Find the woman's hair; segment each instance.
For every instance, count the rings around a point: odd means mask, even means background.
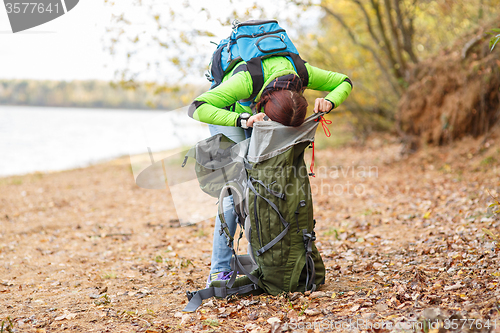
[[[296,127],[301,125],[305,119],[308,104],[305,98],[298,92],[290,90],[273,90],[269,92],[265,92],[256,106],[256,110],[261,110],[262,106],[266,115],[272,120],[278,122],[286,126],[292,126]]]

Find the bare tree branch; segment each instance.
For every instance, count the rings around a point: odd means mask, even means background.
[[[399,79],[403,77],[402,73],[398,67],[394,55],[391,45],[389,41],[386,33],[386,29],[384,23],[380,10],[379,2],[376,0],[370,0],[372,6],[375,11],[380,32],[382,36],[383,41],[384,45],[383,44],[383,49],[387,56],[392,68],[391,69],[397,79]]]
[[[398,62],[402,72],[406,72],[406,63],[402,54],[402,47],[397,29],[393,18],[391,0],[384,0],[384,3],[389,24],[391,35],[393,40],[393,44]]]
[[[361,42],[357,39],[352,29],[348,26],[340,15],[334,12],[326,6],[322,4],[318,5],[328,14],[337,20],[347,32],[349,36],[353,42],[371,53],[373,57],[380,69],[382,73],[386,78],[390,84],[393,89],[394,94],[399,98],[401,95],[401,88],[394,81],[393,77],[388,73],[390,72],[383,63],[383,62],[374,49],[368,45]]]
[[[371,20],[365,8],[362,3],[358,0],[350,0],[353,2],[358,5],[358,6],[362,12],[365,18],[367,29],[369,33],[373,39],[375,41],[376,45],[380,45],[380,41],[373,30]]]
[[[417,63],[419,62],[413,50],[413,37],[414,33],[413,20],[413,16],[409,14],[407,16],[409,22],[407,27],[405,26],[400,6],[400,0],[394,0],[394,8],[396,13],[397,23],[399,29],[402,33],[403,47],[413,63]]]

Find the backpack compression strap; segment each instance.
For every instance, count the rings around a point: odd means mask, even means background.
[[[226,222],[222,206],[223,206],[222,201],[223,203],[224,198],[230,195],[233,195],[233,200],[235,208],[235,212],[238,217],[239,218],[243,216],[243,203],[244,199],[243,194],[239,188],[235,184],[228,183],[222,188],[219,199],[219,203],[218,212],[221,224],[220,235],[224,234],[227,240],[227,244],[231,249],[233,253],[235,260],[236,272],[242,273],[250,279],[254,284],[258,285],[258,278],[252,275],[244,268],[239,259],[234,249],[234,243],[233,245],[234,237],[229,233],[229,228]],[[232,288],[236,278],[237,274],[233,274],[227,284],[227,288]],[[241,223],[245,219],[240,219],[240,223],[241,227],[245,227]]]
[[[314,283],[316,275],[314,261],[312,258],[312,247],[313,243],[316,239],[314,230],[310,234],[305,228],[303,231],[303,239],[306,252],[306,291],[310,290],[314,292],[316,289],[316,284]],[[310,288],[309,290],[309,286],[311,286]]]
[[[262,199],[268,203],[271,207],[278,215],[280,220],[284,227],[283,231],[271,241],[258,250],[256,252],[257,256],[261,255],[271,248],[276,244],[287,234],[290,227],[290,223],[285,220],[279,211],[278,207],[272,202],[263,196],[259,193],[257,191],[253,185],[253,181],[261,185],[270,193],[283,200],[287,200],[285,196],[274,191],[272,191],[267,187],[260,181],[253,178],[254,177],[249,177],[248,184],[249,189],[255,194],[255,200],[258,197]],[[256,201],[255,201],[254,208],[255,220],[255,224],[257,229],[257,233],[259,233],[258,228],[259,223],[258,219],[258,215],[255,208],[256,206]]]

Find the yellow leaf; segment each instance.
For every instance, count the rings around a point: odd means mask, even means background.
[[[426,219],[430,218],[431,211],[427,211],[424,215],[423,218]]]

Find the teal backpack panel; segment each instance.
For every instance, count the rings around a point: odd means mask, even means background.
[[[230,36],[220,41],[212,57],[207,78],[212,82],[211,89],[217,87],[222,81],[225,75],[231,71],[240,61],[245,61],[254,82],[254,89],[251,100],[253,100],[264,84],[261,64],[261,60],[274,55],[278,55],[287,56],[294,66],[297,72],[303,81],[303,85],[307,86],[308,78],[308,74],[304,64],[304,60],[300,59],[298,51],[284,29],[280,26],[276,20],[250,20],[240,23],[233,23],[233,28]]]

